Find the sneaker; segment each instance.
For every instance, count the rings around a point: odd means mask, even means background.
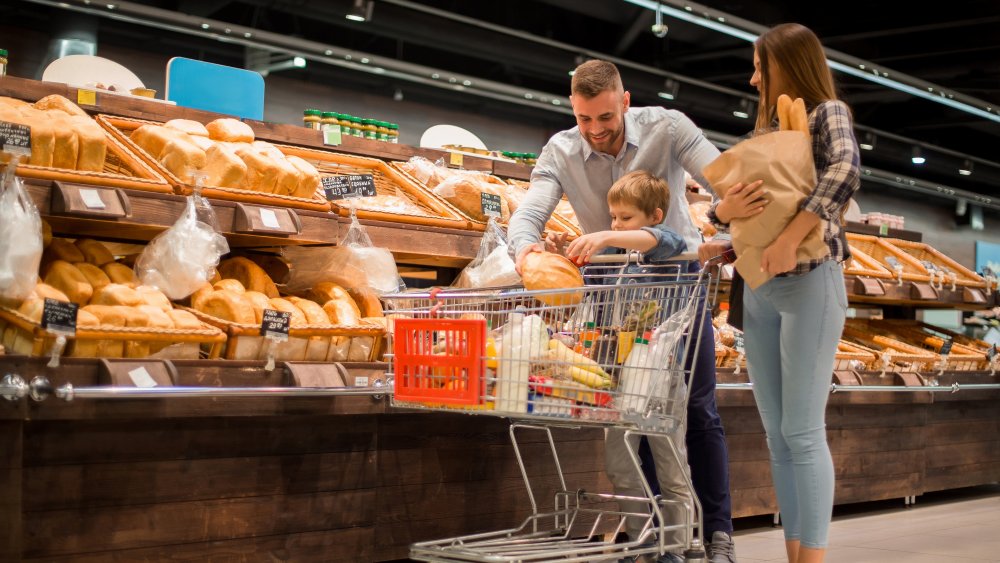
[[[707,554],[709,563],[736,563],[735,550],[732,538],[728,533],[717,531],[712,534],[711,542],[707,544]]]
[[[657,563],[684,563],[684,557],[680,555],[672,553],[668,553],[657,558]]]

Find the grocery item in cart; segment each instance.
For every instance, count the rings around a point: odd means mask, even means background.
[[[495,219],[491,217],[484,233],[476,258],[465,267],[452,285],[456,287],[471,287],[475,288],[508,286],[521,284],[521,279],[515,268],[515,264],[510,256],[506,235],[497,223]]]
[[[524,256],[522,264],[522,277],[525,288],[529,290],[548,290],[569,289],[584,286],[584,281],[578,267],[561,255],[547,252],[530,252]],[[536,295],[538,299],[546,304],[554,306],[572,305],[579,304],[584,294],[573,292],[555,292]]]

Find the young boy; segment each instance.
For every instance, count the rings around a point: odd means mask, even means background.
[[[678,234],[662,225],[669,203],[669,189],[665,181],[643,170],[638,170],[621,177],[610,189],[607,198],[612,221],[612,230],[586,234],[572,241],[565,250],[565,255],[578,264],[585,264],[595,255],[615,252],[636,250],[644,253],[644,264],[665,261],[685,251],[686,243]],[[645,478],[651,482],[655,479],[665,500],[686,503],[690,508],[691,502],[683,472],[687,471],[686,460],[685,429],[683,425],[670,435],[685,467],[679,467],[664,436],[649,436],[649,445],[655,467],[654,473],[644,460],[643,466]],[[624,496],[644,496],[641,483],[626,448],[623,430],[612,428],[607,432],[605,457],[607,474],[617,493]],[[664,506],[664,517],[668,524],[684,524],[684,512],[676,503]],[[628,518],[625,527],[631,541],[637,541],[642,533],[639,518]],[[644,503],[619,501],[620,510],[628,512],[648,513],[648,505]],[[561,251],[565,237],[550,236],[546,245],[550,251]],[[678,562],[684,559],[679,553],[668,553],[658,558],[659,562]],[[678,532],[667,533],[666,543],[679,543],[683,540]],[[632,436],[632,447],[638,450],[639,436]],[[653,541],[653,536],[647,536],[646,541]]]
[[[550,234],[546,242],[549,250],[562,253],[578,264],[585,264],[595,255],[608,253],[608,249],[635,250],[644,252],[644,262],[656,262],[666,260],[686,251],[686,243],[682,237],[661,224],[669,208],[669,189],[665,181],[645,171],[639,170],[623,176],[612,185],[607,197],[612,223],[612,230],[585,234],[573,241],[564,249],[565,235]]]

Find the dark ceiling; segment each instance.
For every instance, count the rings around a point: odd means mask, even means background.
[[[682,81],[674,101],[666,102],[655,95],[664,88],[664,76],[620,65],[634,105],[663,104],[687,112],[701,127],[731,135],[746,134],[752,121],[732,116],[738,93],[755,94],[748,82],[752,68],[752,46],[744,40],[665,16],[669,32],[661,39],[652,34],[653,12],[622,0],[506,0],[502,2],[459,0],[375,0],[372,20],[361,24],[343,18],[352,1],[256,0],[146,0],[142,4],[306,39],[562,96],[568,94],[570,70],[582,52],[602,54],[730,89],[728,94]],[[829,48],[1000,106],[1000,5],[996,0],[958,1],[921,9],[911,2],[840,1],[836,3],[709,0],[702,5],[763,26],[795,20],[812,28]],[[862,154],[866,165],[979,193],[1000,195],[1000,165],[986,163],[999,161],[1000,124],[867,81],[837,73],[841,95],[853,108],[857,124],[947,149],[944,153],[925,150],[929,162],[921,168],[910,163],[911,143],[881,136],[874,150]],[[242,47],[168,32],[153,33],[134,25],[102,19],[100,41],[132,45],[141,39],[143,48],[240,66],[243,61]],[[468,110],[532,121],[554,130],[572,125],[572,117],[408,83],[407,98],[458,104]],[[353,73],[322,65],[295,71],[302,79],[340,84],[391,94],[399,85],[389,78]],[[45,28],[48,8],[21,1],[7,2],[0,16],[21,18],[25,25]],[[979,158],[973,176],[959,176],[957,171],[964,158],[948,150]],[[490,29],[484,23],[516,31],[520,37]]]

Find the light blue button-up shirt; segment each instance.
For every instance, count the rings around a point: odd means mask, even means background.
[[[703,239],[690,218],[685,191],[685,170],[703,186],[710,187],[700,171],[720,154],[703,135],[700,129],[683,113],[658,107],[629,108],[625,116],[625,141],[619,154],[613,155],[594,151],[581,135],[578,127],[563,131],[553,136],[543,149],[532,172],[529,192],[512,217],[508,230],[510,245],[516,255],[524,247],[540,241],[541,232],[563,194],[567,196],[585,233],[610,230],[611,222],[607,196],[613,183],[623,176],[635,170],[644,170],[667,181],[670,191],[670,204],[662,225],[680,235],[686,243],[688,251],[696,251]]]

